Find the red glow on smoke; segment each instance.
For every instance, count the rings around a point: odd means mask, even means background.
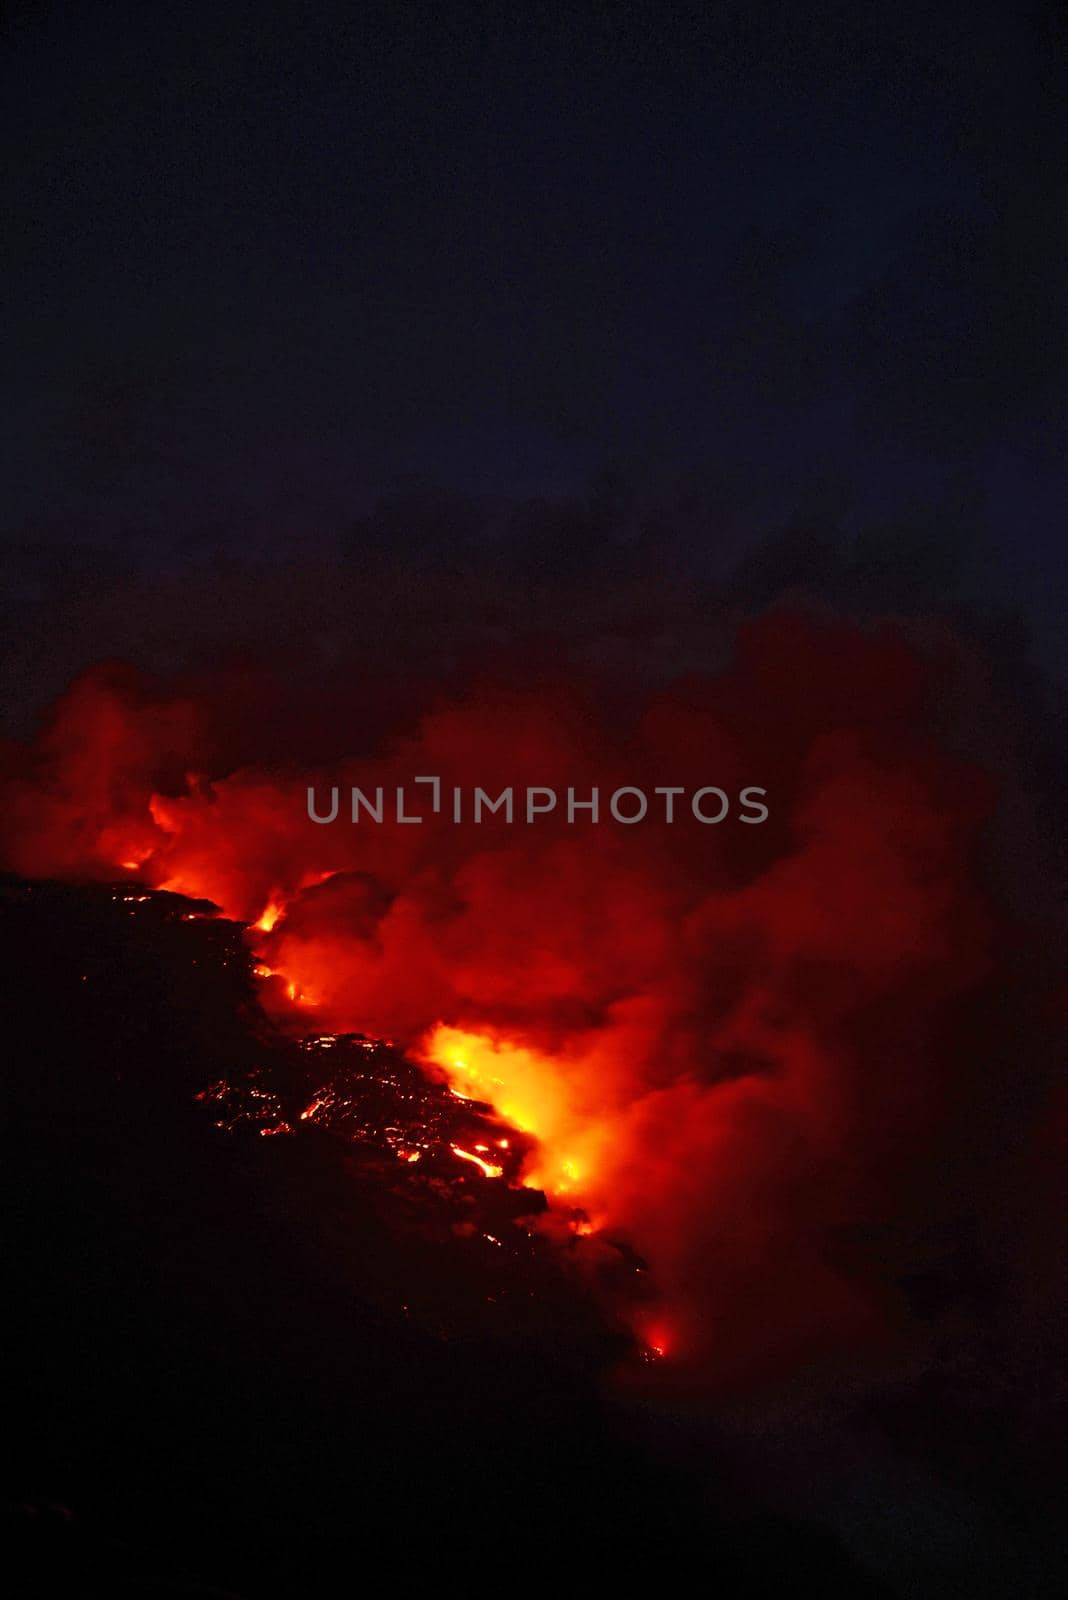
[[[624,1238],[648,1264],[654,1306],[639,1332],[654,1360],[681,1351],[729,1371],[759,1360],[796,1360],[862,1340],[894,1317],[893,1296],[852,1241],[858,1225],[892,1228],[908,1193],[932,1190],[964,1070],[951,1042],[958,1005],[989,971],[994,920],[974,884],[973,849],[993,797],[990,783],[923,733],[924,668],[897,638],[774,617],[748,630],[729,673],[661,693],[622,731],[570,694],[498,688],[430,712],[414,733],[371,758],[326,773],[226,770],[188,703],[148,698],[123,674],[92,672],[72,688],[4,788],[9,867],[28,874],[136,874],[145,883],[210,900],[249,925],[263,1003],[278,1014],[314,1006],[316,1028],[359,1031],[403,1042],[464,1097],[487,1101],[535,1142],[523,1177],[590,1219],[573,1232]],[[761,828],[650,819],[636,826],[547,818],[532,827],[489,818],[478,826],[428,814],[419,826],[309,822],[307,784],[392,788],[422,773],[440,773],[444,787],[569,786],[766,786],[772,816]],[[457,1149],[476,1182],[501,1176],[493,1151]]]

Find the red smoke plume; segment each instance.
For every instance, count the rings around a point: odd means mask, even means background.
[[[527,1176],[590,1217],[593,1233],[624,1240],[649,1261],[657,1297],[637,1320],[649,1342],[722,1376],[889,1346],[908,1318],[901,1281],[916,1243],[957,1206],[974,1158],[959,1130],[972,1093],[969,1013],[994,981],[1005,925],[976,885],[975,847],[995,801],[994,783],[934,742],[925,728],[929,669],[897,636],[776,615],[743,630],[732,667],[717,678],[678,683],[626,719],[604,717],[575,687],[483,685],[429,710],[415,729],[366,759],[319,771],[227,770],[204,711],[110,667],[90,672],[64,696],[32,751],[14,751],[4,793],[7,867],[25,874],[119,875],[215,901],[226,914],[254,924],[259,959],[321,1028],[359,1030],[401,1041],[539,1139]],[[564,816],[454,824],[447,810],[416,825],[348,821],[348,786],[392,789],[426,773],[467,792],[539,785],[608,795],[619,786],[765,787],[770,816],[761,826],[700,824],[685,810],[670,827],[659,808],[634,826]],[[341,786],[340,817],[325,827],[307,818],[306,786]]]

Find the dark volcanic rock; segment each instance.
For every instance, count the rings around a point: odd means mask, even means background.
[[[8,1007],[5,1281],[8,1290],[9,1544],[32,1561],[28,1593],[318,1595],[377,1579],[383,1565],[397,1583],[440,1572],[451,1582],[547,1579],[566,1586],[574,1547],[596,1560],[606,1583],[712,1560],[723,1594],[770,1593],[802,1566],[822,1595],[874,1593],[827,1538],[762,1516],[727,1526],[704,1504],[703,1478],[654,1466],[616,1434],[602,1379],[631,1353],[625,1336],[535,1225],[542,1197],[487,1176],[453,1150],[510,1139],[496,1166],[518,1162],[519,1147],[485,1111],[431,1083],[393,1048],[354,1036],[287,1039],[263,1023],[242,928],[178,897],[130,887],[7,883],[0,892]]]

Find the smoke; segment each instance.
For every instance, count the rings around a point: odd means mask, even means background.
[[[985,861],[1001,778],[936,738],[947,667],[888,627],[869,628],[779,610],[744,625],[724,671],[681,680],[620,712],[597,684],[564,672],[470,674],[373,750],[323,769],[230,764],[218,694],[178,691],[114,666],[90,670],[62,696],[32,747],[10,747],[2,797],[6,867],[29,875],[129,876],[203,898],[252,925],[264,1003],[288,1024],[392,1037],[535,1136],[527,1180],[546,1186],[570,1253],[597,1275],[611,1239],[647,1261],[649,1289],[628,1310],[642,1336],[704,1382],[728,1385],[832,1367],[923,1361],[937,1336],[915,1284],[935,1276],[957,1305],[961,1229],[976,1261],[996,1238],[1002,1295],[1029,1249],[1005,1248],[1005,1208],[1020,1183],[1020,1155],[1044,1123],[1049,1051],[1061,1024],[1043,1005],[1057,973],[1032,959],[1035,942],[991,892]],[[531,825],[494,816],[454,823],[446,808],[415,825],[347,819],[319,826],[306,815],[307,786],[392,790],[426,773],[467,792],[539,785],[607,796],[620,785],[767,789],[768,821],[703,825],[682,809],[669,825],[661,808],[632,826],[558,811]],[[1016,1210],[1032,1236],[1049,1221],[1034,1194]]]

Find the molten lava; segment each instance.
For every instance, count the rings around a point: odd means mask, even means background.
[[[771,818],[759,828],[650,816],[631,825],[554,813],[529,829],[494,814],[478,825],[426,807],[419,825],[311,821],[304,796],[323,773],[231,768],[220,755],[208,776],[174,780],[176,759],[203,774],[203,739],[189,704],[160,704],[104,670],[76,684],[2,790],[7,865],[24,875],[137,873],[144,884],[203,898],[248,927],[262,1006],[305,1036],[313,1007],[318,1038],[355,1032],[397,1042],[449,1083],[457,1102],[483,1103],[524,1136],[521,1181],[544,1190],[566,1222],[567,1248],[596,1254],[599,1238],[628,1241],[669,1311],[665,1326],[641,1332],[652,1354],[698,1350],[744,1365],[758,1335],[766,1349],[852,1348],[895,1312],[878,1253],[855,1244],[858,1226],[891,1234],[904,1193],[919,1182],[936,1210],[955,1104],[966,1103],[961,1035],[994,963],[999,919],[977,884],[975,852],[994,794],[984,775],[935,743],[925,714],[929,669],[896,636],[773,616],[742,632],[736,664],[718,678],[661,691],[625,725],[564,690],[499,689],[437,705],[407,737],[326,775],[339,784],[389,792],[421,773],[498,795],[508,784],[592,788],[766,784]],[[495,1181],[511,1154],[506,1139],[458,1142],[450,1158]],[[396,1153],[407,1163],[420,1152],[402,1139]],[[307,1121],[329,1115],[306,1099]]]
[[[254,925],[257,930],[268,933],[273,929],[284,909],[283,903],[276,900],[271,900]]]
[[[504,1040],[439,1024],[426,1038],[419,1053],[424,1060],[443,1070],[453,1090],[464,1098],[489,1103],[505,1121],[533,1137],[537,1145],[524,1170],[524,1181],[554,1197],[586,1200],[582,1184],[590,1176],[590,1154],[606,1136],[595,1115],[584,1118],[572,1090],[576,1079],[548,1055]]]
[[[457,1157],[478,1167],[487,1178],[500,1178],[503,1174],[503,1167],[488,1162],[476,1154],[465,1150],[454,1144],[449,1147]]]

